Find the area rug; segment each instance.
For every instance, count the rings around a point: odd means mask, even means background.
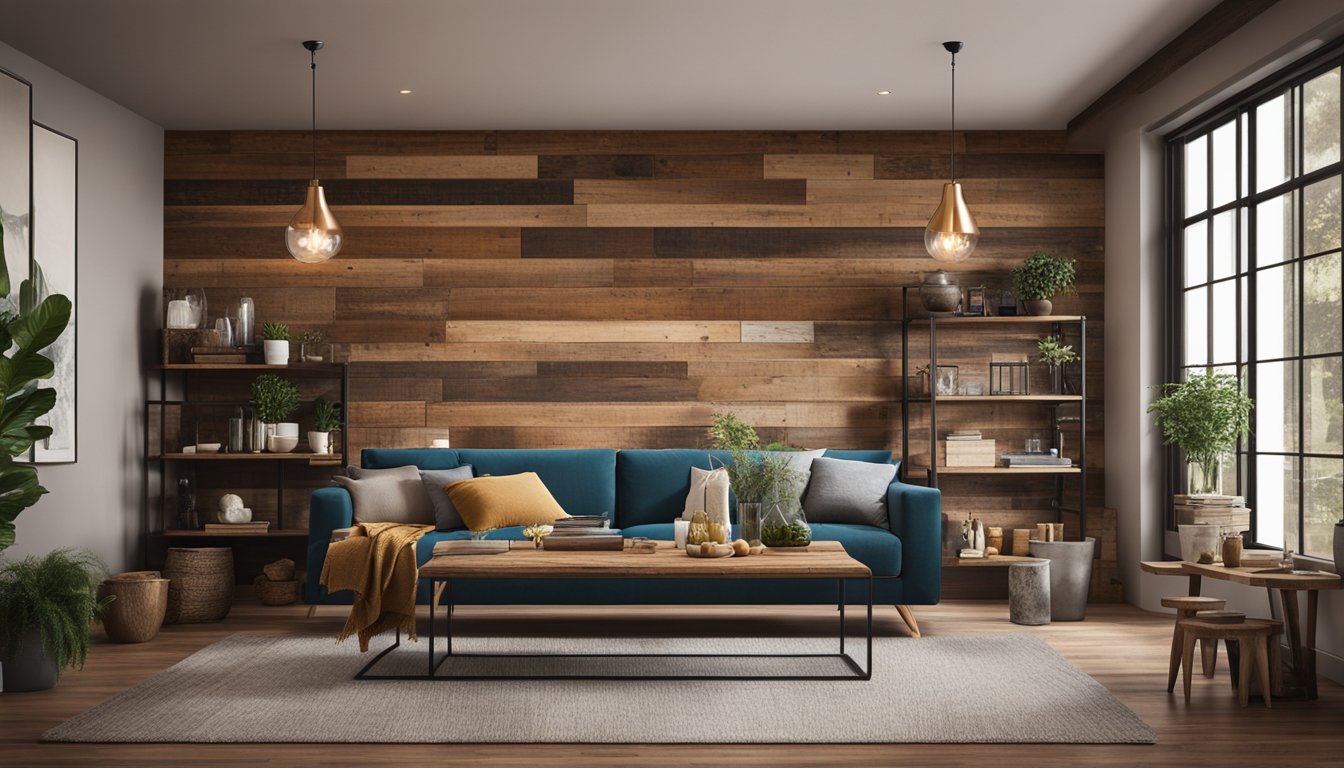
[[[215,643],[143,683],[46,732],[44,740],[78,742],[567,743],[1154,743],[1155,732],[1103,687],[1040,640],[1026,634],[998,633],[966,636],[876,639],[872,681],[355,681],[351,677],[372,655],[360,655],[354,642],[336,644],[330,637],[237,635]],[[757,638],[547,639],[541,638],[458,638],[457,652],[638,653],[686,653],[833,652],[834,640]],[[418,672],[425,667],[426,648],[424,640],[390,653],[376,672]],[[667,660],[693,672],[701,659]],[[850,652],[863,650],[859,639]]]

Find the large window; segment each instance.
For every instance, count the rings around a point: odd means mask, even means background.
[[[1344,318],[1341,308],[1341,69],[1344,59],[1338,44],[1177,133],[1170,141],[1171,239],[1169,381],[1209,368],[1242,376],[1256,405],[1252,415],[1253,435],[1241,445],[1235,461],[1224,468],[1224,492],[1243,494],[1252,508],[1255,541],[1324,558],[1332,554],[1332,527],[1344,511]],[[1173,477],[1179,483],[1184,468],[1174,468]]]

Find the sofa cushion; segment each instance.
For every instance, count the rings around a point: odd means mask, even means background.
[[[819,458],[812,463],[812,477],[802,506],[809,522],[823,522],[865,524],[889,529],[886,500],[888,487],[894,478],[897,470],[895,465],[827,458]]]
[[[609,514],[615,527],[619,525],[616,515],[616,451],[611,449],[482,449],[464,448],[456,450],[460,463],[473,465],[476,476],[495,475],[511,475],[526,472],[536,473],[559,505],[570,514]]]
[[[690,482],[688,470],[692,467],[708,470],[731,461],[730,453],[723,451],[674,449],[669,450],[635,449],[619,451],[616,458],[615,492],[617,513],[613,524],[624,529],[632,525],[669,522],[681,516],[689,490]],[[735,506],[735,500],[730,497],[730,509]]]
[[[473,466],[468,464],[451,469],[441,470],[421,470],[419,474],[430,499],[434,512],[436,529],[445,531],[464,528],[465,524],[443,487],[448,483],[473,477]]]
[[[526,472],[514,475],[481,477],[459,480],[448,484],[445,490],[467,527],[475,531],[515,526],[526,526],[550,523],[567,515],[564,509],[559,505],[535,472]]]
[[[814,459],[823,457],[826,453],[826,449],[795,451],[766,451],[766,455],[772,458],[783,458],[791,469],[799,474],[800,478],[795,487],[798,498],[801,499],[805,493],[810,478],[811,466]]]
[[[458,451],[453,449],[433,448],[364,448],[361,453],[361,467],[368,469],[382,469],[412,465],[422,470],[450,469],[459,466]]]
[[[692,519],[695,512],[702,510],[708,512],[719,503],[729,504],[729,481],[726,469],[720,468],[705,470],[698,467],[690,467],[690,484],[683,508],[681,518],[688,521]]]
[[[419,472],[413,465],[379,470],[350,468],[350,473],[356,477],[337,476],[333,478],[333,483],[346,488],[351,494],[355,522],[392,522],[426,524],[434,522],[434,513],[429,496],[421,482]]]

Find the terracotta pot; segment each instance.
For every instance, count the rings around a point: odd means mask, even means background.
[[[1052,310],[1052,302],[1049,300],[1023,300],[1022,305],[1027,314],[1034,316],[1043,316],[1050,315]]]

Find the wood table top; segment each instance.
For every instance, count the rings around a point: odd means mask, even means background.
[[[772,548],[752,557],[694,558],[667,542],[660,542],[657,552],[646,554],[629,551],[555,551],[520,546],[502,554],[480,555],[446,555],[433,558],[418,570],[421,578],[613,578],[630,577],[655,579],[668,578],[776,579],[783,578],[866,578],[872,575],[868,567],[850,556],[839,542],[814,542],[807,548]]]
[[[1255,587],[1265,587],[1273,589],[1304,590],[1344,589],[1344,583],[1339,575],[1324,572],[1298,573],[1275,572],[1277,569],[1260,566],[1248,566],[1229,568],[1222,565],[1193,563],[1184,561],[1143,561],[1140,568],[1147,572],[1162,575],[1206,576],[1212,578]]]

